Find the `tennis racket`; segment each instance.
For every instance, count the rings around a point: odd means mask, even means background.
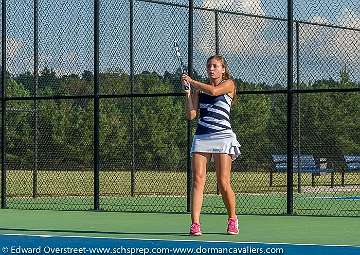
[[[178,44],[175,40],[174,42],[175,52],[180,65],[181,73],[183,74],[187,74],[187,72],[182,59],[179,48]],[[189,84],[185,82],[185,83],[182,84],[185,91],[186,90],[190,90],[190,84]]]

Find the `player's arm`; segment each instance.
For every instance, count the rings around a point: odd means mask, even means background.
[[[223,82],[217,86],[214,86],[207,84],[194,80],[187,75],[183,75],[182,78],[185,81],[191,84],[194,88],[202,91],[210,95],[215,96],[226,94],[230,94],[233,93],[235,85],[233,80],[227,80]]]
[[[186,92],[186,118],[189,120],[193,120],[195,117],[196,119],[198,109],[199,91],[197,90],[194,92]]]

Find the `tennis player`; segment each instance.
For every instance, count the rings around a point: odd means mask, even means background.
[[[234,82],[230,77],[228,66],[224,58],[219,55],[213,55],[207,61],[207,72],[209,79],[209,83],[207,84],[194,80],[186,74],[182,74],[182,85],[190,84],[194,91],[186,90],[186,111],[187,119],[192,120],[200,113],[197,124],[197,128],[193,140],[191,152],[193,177],[192,180],[192,193],[191,216],[192,223],[190,229],[190,236],[197,236],[202,235],[200,224],[200,216],[203,200],[203,192],[205,183],[207,163],[210,159],[215,162],[216,173],[219,189],[228,214],[227,229],[227,233],[234,235],[239,234],[238,221],[236,214],[236,199],[230,183],[232,160],[235,160],[240,154],[240,145],[230,125],[230,109],[236,93],[236,87]]]

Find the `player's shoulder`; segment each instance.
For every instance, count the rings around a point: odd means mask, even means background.
[[[236,86],[235,85],[235,81],[232,79],[229,79],[225,80],[221,83],[224,85]]]

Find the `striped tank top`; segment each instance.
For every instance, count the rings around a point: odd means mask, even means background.
[[[212,96],[205,93],[199,92],[199,100],[200,116],[198,120],[197,127],[195,135],[199,135],[208,134],[225,131],[226,130],[231,130],[230,117],[230,111],[232,99],[229,95],[226,94],[217,96]]]

